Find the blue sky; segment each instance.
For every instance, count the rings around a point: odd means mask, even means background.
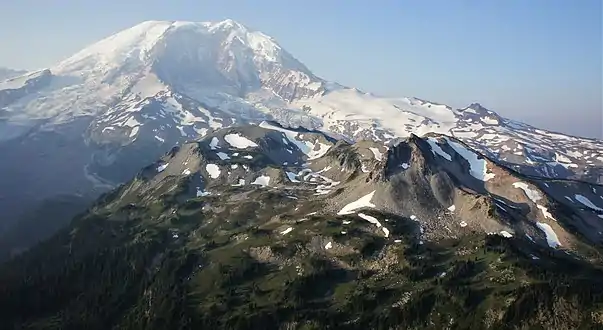
[[[476,101],[502,115],[543,127],[584,136],[603,137],[602,0],[427,0],[415,1],[393,0],[367,1],[356,0],[308,1],[260,0],[254,1],[133,0],[123,1],[19,0],[3,2],[0,13],[0,66],[31,69],[48,66],[99,39],[145,20],[178,20],[205,21],[231,18],[276,38],[280,44],[321,77],[378,94],[393,96],[414,96],[460,107]]]

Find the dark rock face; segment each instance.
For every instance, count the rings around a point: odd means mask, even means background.
[[[454,190],[454,185],[448,174],[445,172],[439,172],[430,177],[430,185],[431,189],[434,193],[435,197],[440,203],[442,206],[446,207],[454,204],[455,191]]]
[[[302,75],[302,82],[313,82],[317,87],[311,87],[306,83],[300,85],[300,81],[291,80],[291,77],[295,72],[285,67],[280,66],[276,66],[267,72],[272,72],[265,75],[266,79],[262,79],[262,84],[272,90],[278,95],[289,102],[297,99],[308,98],[321,94],[325,91],[321,80],[313,75],[306,69]]]

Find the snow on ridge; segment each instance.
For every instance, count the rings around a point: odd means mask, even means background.
[[[578,201],[589,208],[596,211],[603,211],[603,208],[601,208],[597,206],[591,201],[586,197],[582,195],[578,194],[577,194],[574,196],[577,201]]]
[[[292,172],[286,171],[286,174],[289,180],[294,183],[297,183],[302,182],[297,179],[297,174]]]
[[[401,137],[409,136],[411,131],[417,135],[421,136],[429,132],[447,134],[455,127],[458,120],[454,112],[445,106],[441,106],[425,103],[419,104],[407,98],[383,98],[351,88],[344,88],[331,91],[320,97],[293,101],[293,106],[300,108],[307,106],[311,108],[310,113],[322,119],[325,127],[336,126],[341,121],[357,121],[363,129],[370,130],[373,124],[377,123],[385,129],[390,131]],[[341,109],[341,111],[332,111],[335,109]]]
[[[166,164],[163,164],[157,167],[157,172],[160,172],[158,173],[162,172],[168,167],[169,163],[164,163]]]
[[[553,248],[557,248],[557,247],[561,246],[561,244],[556,234],[550,225],[549,225],[545,223],[538,222],[537,221],[536,226],[544,232],[548,245]]]
[[[375,224],[378,228],[381,228],[385,235],[385,237],[389,237],[389,230],[383,226],[382,225],[379,220],[378,221],[375,217],[362,213],[358,213],[357,215],[362,218],[366,220],[371,223]]]
[[[541,211],[543,214],[545,218],[549,218],[555,221],[557,221],[556,220],[548,210],[545,206],[541,205],[538,204],[537,206]]]
[[[382,161],[383,159],[383,155],[379,148],[371,147],[369,147],[370,151],[373,153],[374,157],[377,161]]]
[[[446,140],[451,147],[460,155],[467,160],[470,166],[470,174],[477,179],[483,181],[487,181],[493,178],[496,175],[493,173],[488,173],[487,160],[476,153],[468,149],[461,144],[446,138]]]
[[[430,144],[432,153],[435,155],[436,153],[449,161],[452,161],[452,156],[447,153],[443,150],[437,142],[436,139],[430,137],[426,139],[429,144]]]
[[[147,21],[127,29],[123,30],[96,43],[84,49],[60,63],[50,71],[60,74],[64,74],[69,73],[73,70],[82,70],[82,67],[90,71],[102,69],[111,64],[124,62],[130,55],[138,54],[138,60],[142,61],[173,23],[165,21]]]
[[[211,195],[211,192],[205,191],[200,189],[200,187],[197,187],[196,196],[197,197],[203,197]]]
[[[530,188],[526,183],[522,182],[514,182],[516,183],[512,183],[513,187],[522,189],[526,195],[532,202],[537,203],[538,201],[542,199],[542,197],[538,191],[530,189]]]
[[[209,145],[212,150],[218,149],[217,148],[219,145],[219,139],[216,137],[212,137],[212,138]]]
[[[265,187],[265,186],[269,186],[270,178],[270,176],[263,175],[258,177],[250,184],[255,185],[259,185]]]
[[[245,184],[245,179],[243,179],[239,178],[237,183],[235,184],[230,185],[236,187],[244,186]]]
[[[513,236],[512,234],[507,231],[503,231],[505,230],[501,231],[500,232],[499,234],[504,237],[507,238],[512,238]]]
[[[218,152],[216,153],[218,157],[222,160],[226,160],[230,159],[230,156],[227,154],[223,152]]]
[[[254,142],[238,133],[232,133],[224,136],[224,140],[233,147],[235,148],[244,149],[251,147],[258,147],[258,145]]]
[[[544,217],[557,221],[553,216],[548,210],[545,206],[538,204],[538,201],[542,199],[543,197],[538,191],[531,189],[526,183],[522,182],[516,182],[511,185],[516,188],[522,189],[527,197],[534,203],[535,203],[537,207],[542,213]]]
[[[139,130],[139,126],[134,126],[136,127],[133,127],[129,135],[130,138],[134,137],[138,134]]]
[[[481,118],[481,121],[488,125],[498,125],[499,123],[498,119],[494,117],[486,116],[485,116]]]
[[[316,138],[314,143],[307,141],[303,140],[298,140],[299,137],[301,139],[302,133],[276,126],[264,121],[259,124],[260,127],[267,129],[279,131],[283,133],[283,138],[290,142],[290,143],[294,145],[311,160],[316,159],[321,157],[328,152],[331,146],[329,144],[325,144],[321,142]],[[315,150],[317,146],[318,146],[318,150]]]
[[[371,201],[376,191],[376,190],[362,197],[357,200],[346,205],[338,212],[338,215],[343,215],[350,214],[354,213],[354,210],[366,207],[374,208],[376,206],[375,205],[371,203]]]

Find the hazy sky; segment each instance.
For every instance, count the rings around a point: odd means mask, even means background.
[[[504,116],[525,121],[538,126],[584,136],[603,138],[602,0],[427,0],[413,1],[391,0],[368,1],[360,0],[329,0],[291,1],[285,0],[211,1],[189,0],[109,0],[99,1],[77,0],[19,0],[4,1],[0,7],[0,66],[31,69],[48,66],[99,39],[145,20],[173,20],[210,21],[231,18],[274,37],[289,51],[319,76],[367,91],[390,96],[414,96],[459,107],[478,102]]]

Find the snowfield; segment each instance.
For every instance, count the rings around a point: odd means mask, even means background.
[[[264,187],[269,186],[270,178],[269,176],[263,175],[258,177],[250,184],[255,185],[259,185]]]
[[[258,145],[252,141],[245,137],[240,135],[239,133],[234,133],[236,134],[228,134],[224,136],[225,141],[233,147],[235,148],[244,149],[252,147],[257,147]]]
[[[354,209],[355,210],[366,207],[369,208],[373,208],[376,206],[375,205],[371,203],[371,201],[376,191],[374,191],[357,200],[346,205],[338,212],[338,215],[343,215],[350,214],[354,213]]]
[[[207,164],[206,166],[206,170],[210,177],[210,178],[215,179],[217,179],[220,175],[221,172],[219,166],[215,164]]]
[[[561,244],[556,234],[550,225],[549,225],[545,223],[538,222],[537,221],[536,226],[544,232],[548,245],[553,248],[557,248],[557,247],[561,246]]]

